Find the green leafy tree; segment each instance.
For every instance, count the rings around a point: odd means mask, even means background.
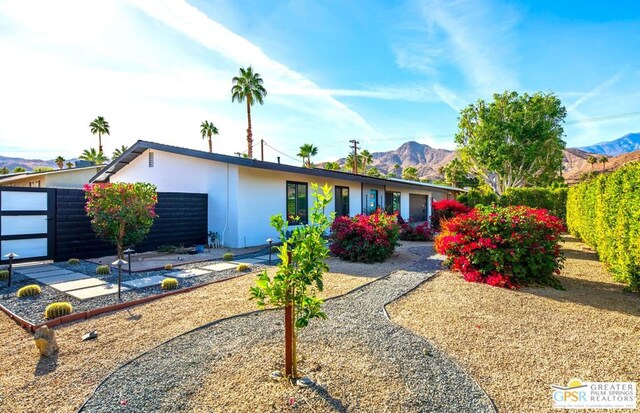
[[[99,140],[99,144],[98,151],[103,153],[102,141],[101,143],[101,138],[103,134],[110,135],[110,127],[108,122],[101,116],[99,116],[91,122],[89,126],[92,134],[94,135],[98,134]]]
[[[124,247],[133,246],[141,242],[147,236],[156,217],[155,208],[157,201],[156,187],[149,183],[137,182],[135,183],[114,183],[85,185],[86,212],[91,221],[92,228],[99,238],[113,243],[116,247],[118,257],[122,259]]]
[[[567,114],[559,99],[552,94],[535,93],[531,95],[507,91],[501,94],[494,94],[493,101],[488,103],[482,99],[462,110],[459,119],[459,130],[455,138],[462,160],[470,167],[470,171],[491,186],[497,194],[501,194],[509,188],[530,185],[543,186],[560,177],[565,145],[562,124]]]
[[[23,167],[16,167],[13,169],[13,173],[19,173],[26,172],[26,169]]]
[[[112,154],[112,159],[116,159],[123,155],[128,149],[129,148],[125,145],[121,145],[121,147],[114,150]]]
[[[71,162],[67,162],[66,165],[67,168],[70,169],[73,167],[73,163]]]
[[[46,172],[54,170],[54,168],[46,166],[37,166],[33,168],[33,172]]]
[[[438,171],[444,178],[443,180],[445,184],[457,187],[477,187],[479,183],[476,177],[470,177],[466,166],[459,158],[455,158],[444,166],[439,168]]]
[[[371,168],[367,170],[366,175],[373,177],[377,177],[379,178],[384,177],[376,167],[371,167]]]
[[[338,162],[326,162],[324,166],[324,169],[331,170],[339,170],[340,168],[340,166]]]
[[[416,181],[420,181],[420,179],[418,175],[418,170],[414,167],[410,166],[410,167],[405,168],[403,172],[402,173],[402,179]]]
[[[95,165],[99,165],[109,160],[101,151],[96,151],[94,147],[89,149],[85,149],[79,158],[79,159],[88,161]]]
[[[323,273],[329,270],[325,260],[328,254],[327,242],[324,234],[331,226],[335,213],[328,218],[324,211],[331,201],[331,187],[325,185],[319,194],[317,184],[312,184],[312,196],[315,200],[310,216],[309,224],[297,226],[288,237],[287,220],[280,215],[271,216],[271,224],[278,232],[282,245],[279,249],[281,263],[275,276],[271,279],[265,271],[260,274],[255,286],[250,289],[251,296],[260,308],[271,306],[285,309],[285,376],[293,381],[297,378],[296,330],[307,326],[313,318],[326,319],[326,314],[321,310],[322,300],[314,293],[323,291]]]
[[[598,161],[598,162],[602,164],[602,171],[603,173],[605,169],[605,165],[609,160],[610,159],[606,156],[601,156]]]
[[[237,100],[239,104],[246,101],[248,125],[247,132],[248,158],[253,159],[253,151],[252,153],[253,144],[251,120],[251,107],[256,101],[262,106],[264,97],[268,94],[263,85],[263,80],[258,73],[255,73],[250,65],[247,69],[240,67],[240,76],[236,76],[232,80],[233,85],[231,90],[232,98],[232,102]]]
[[[217,135],[219,133],[217,128],[213,123],[206,120],[205,121],[201,123],[200,128],[201,126],[201,134],[202,138],[208,137],[209,152],[212,153],[212,136]]]
[[[2,167],[0,170],[0,174],[5,175],[10,173],[9,169],[6,167]]]
[[[311,168],[312,166],[311,161],[311,157],[318,155],[318,148],[311,144],[303,144],[300,148],[300,150],[297,156],[301,157],[303,162],[303,166],[307,168]]]
[[[66,161],[62,156],[58,156],[55,160],[55,162],[59,169],[63,169],[65,161]]]

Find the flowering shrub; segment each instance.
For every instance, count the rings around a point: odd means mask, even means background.
[[[331,227],[330,250],[333,254],[348,261],[371,262],[382,262],[393,254],[399,238],[399,229],[396,219],[396,215],[390,215],[378,209],[376,212],[370,215],[357,215],[352,218],[345,216],[336,218]]]
[[[408,241],[429,241],[433,240],[433,232],[429,224],[425,222],[425,223],[414,225],[405,222],[400,224],[399,240]]]
[[[461,273],[467,281],[485,283],[495,286],[509,288],[532,284],[545,285],[562,288],[553,274],[559,273],[564,260],[559,246],[560,235],[565,229],[562,221],[545,210],[526,207],[492,207],[478,207],[468,213],[443,222],[442,232],[437,236],[435,246],[437,252],[447,255],[446,265]]]
[[[442,200],[440,201],[433,201],[432,206],[431,227],[436,231],[440,230],[442,220],[448,220],[459,215],[467,213],[472,209],[461,203],[455,200]]]
[[[123,258],[123,247],[132,246],[142,241],[149,232],[156,216],[155,209],[157,202],[156,188],[153,184],[137,182],[139,183],[116,183],[85,185],[84,188],[86,201],[85,210],[91,220],[92,228],[100,238],[111,242],[116,245],[118,256]]]

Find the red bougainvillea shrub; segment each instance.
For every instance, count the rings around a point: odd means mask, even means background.
[[[436,251],[447,256],[445,263],[452,269],[460,272],[467,281],[483,283],[506,288],[516,288],[523,285],[548,285],[558,288],[562,287],[554,276],[562,267],[564,259],[560,250],[560,235],[566,230],[561,220],[542,209],[534,209],[526,207],[478,207],[468,213],[443,222],[442,232],[436,237],[435,247]]]
[[[434,233],[428,223],[424,223],[416,225],[404,222],[400,224],[400,231],[399,236],[400,240],[407,241],[429,241],[433,240]]]
[[[382,262],[393,254],[399,238],[399,227],[395,216],[379,210],[370,215],[357,215],[352,218],[345,216],[336,218],[331,226],[330,245],[330,251],[335,255],[345,260],[364,262]]]
[[[462,214],[468,213],[471,209],[467,206],[455,200],[443,200],[439,201],[433,201],[432,205],[431,226],[435,231],[439,231],[441,227],[441,221],[450,219]]]

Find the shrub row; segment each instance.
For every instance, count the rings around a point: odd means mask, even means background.
[[[596,248],[600,259],[610,270],[617,281],[627,283],[632,290],[640,290],[640,162],[632,162],[609,174],[603,174],[574,186],[569,191],[567,205],[567,223],[570,232]]]
[[[531,187],[525,187],[523,188],[511,188],[507,190],[500,196],[492,192],[487,192],[476,189],[472,189],[466,193],[460,195],[457,199],[467,206],[472,208],[478,205],[486,205],[497,204],[503,206],[527,206],[536,209],[546,209],[553,215],[563,219],[566,219],[566,208],[568,188],[553,188]]]
[[[431,227],[436,231],[440,231],[441,221],[450,219],[458,215],[467,213],[472,209],[456,200],[442,200],[440,201],[433,201],[432,204]]]
[[[442,232],[437,236],[435,245],[436,251],[447,256],[445,263],[453,270],[461,272],[467,281],[483,283],[506,288],[515,288],[522,285],[550,285],[556,287],[561,287],[554,274],[560,271],[563,260],[559,243],[561,233],[565,230],[562,221],[545,210],[520,207],[479,206],[470,212],[443,222]]]

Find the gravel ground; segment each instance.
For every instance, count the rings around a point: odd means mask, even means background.
[[[197,327],[219,319],[256,310],[255,302],[249,300],[249,287],[255,285],[255,272],[158,300],[127,309],[64,325],[54,328],[60,351],[54,358],[40,358],[31,336],[7,317],[0,317],[0,407],[0,412],[31,412],[60,413],[75,412],[102,380],[120,366],[167,340]],[[368,279],[341,274],[330,273],[325,275],[325,287],[322,296],[329,297],[345,293],[371,280]],[[80,336],[92,330],[98,331],[98,339],[82,342]],[[275,268],[268,269],[273,275]]]
[[[75,312],[80,312],[112,305],[118,303],[117,294],[112,294],[84,300],[79,300],[71,296],[40,283],[33,279],[14,273],[12,286],[9,290],[4,282],[0,292],[0,303],[13,312],[33,324],[45,323],[44,312],[47,305],[53,302],[64,301],[71,303]],[[112,270],[111,274],[105,276],[96,274],[96,269],[99,265],[86,261],[82,261],[77,265],[70,265],[65,262],[53,264],[58,267],[100,279],[108,283],[117,284],[117,268]],[[203,275],[179,280],[179,289],[235,277],[244,274],[238,272],[234,269],[213,272]],[[122,282],[131,280],[159,275],[169,277],[177,270],[183,270],[193,268],[200,268],[223,260],[208,262],[176,266],[170,271],[166,270],[128,273],[123,271],[122,276]],[[121,296],[122,302],[131,301],[152,295],[157,295],[165,292],[158,285],[142,288],[122,291]],[[19,288],[31,284],[39,284],[43,292],[38,296],[19,299],[15,294]],[[251,264],[251,271],[259,271],[269,267],[268,265]]]
[[[567,237],[563,247],[567,260],[559,278],[566,291],[549,288],[525,288],[515,291],[466,282],[457,273],[443,272],[405,297],[391,304],[388,309],[392,320],[424,337],[455,359],[471,373],[495,401],[499,410],[507,412],[553,412],[550,384],[565,385],[572,378],[579,378],[584,381],[625,381],[640,382],[640,295],[624,292],[624,285],[614,282],[592,251],[585,250],[584,245],[573,238]]]
[[[318,385],[312,389],[294,390],[298,400],[309,400],[305,410],[338,411],[358,410],[475,412],[494,411],[491,401],[470,376],[423,338],[393,323],[385,317],[384,306],[429,278],[440,268],[441,258],[436,256],[422,259],[406,270],[395,272],[347,295],[327,302],[325,307],[329,320],[315,321],[301,334],[300,343],[310,355],[321,354],[334,356],[319,360],[328,366],[318,375],[307,365],[303,366]],[[157,347],[117,370],[100,385],[84,407],[82,411],[161,411],[166,412],[189,411],[286,411],[288,407],[272,402],[286,396],[289,390],[274,386],[266,399],[254,397],[255,386],[263,392],[269,372],[279,363],[275,359],[264,365],[254,358],[244,356],[245,352],[281,344],[282,330],[282,311],[263,311],[206,325]],[[243,378],[237,376],[237,361],[250,363],[245,371],[254,375]],[[348,376],[348,382],[344,382],[345,360],[359,366]],[[198,390],[213,384],[216,392],[205,398]],[[432,254],[431,246],[415,250],[424,257]],[[224,386],[227,377],[234,378],[239,386]],[[385,383],[389,383],[391,392],[384,390]],[[215,370],[223,364],[228,368]],[[356,359],[344,359],[351,354]]]

